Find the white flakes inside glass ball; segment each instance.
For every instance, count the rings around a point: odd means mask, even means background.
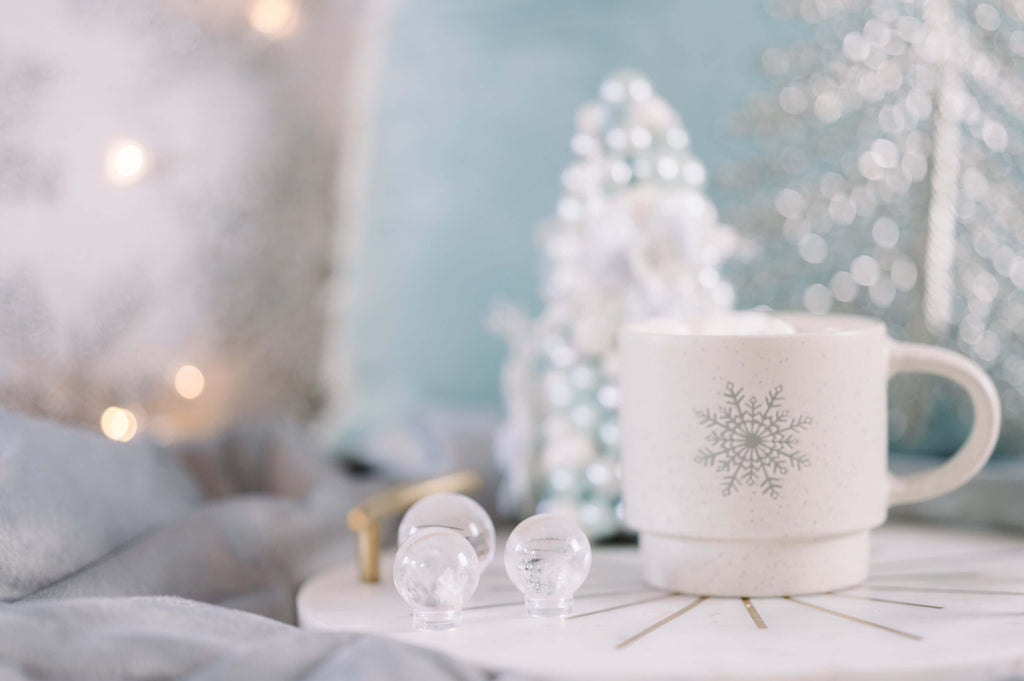
[[[447,493],[436,493],[423,498],[412,505],[402,518],[398,531],[397,542],[400,547],[412,537],[421,532],[438,528],[450,529],[458,532],[468,541],[474,550],[479,561],[481,570],[485,569],[493,559],[496,548],[496,535],[493,523],[489,515],[481,505],[469,497],[461,494]]]
[[[395,587],[402,598],[413,610],[413,627],[418,630],[441,630],[453,628],[460,622],[462,609],[472,596],[478,586],[480,571],[480,564],[475,551],[466,538],[457,531],[443,528],[433,528],[418,532],[399,547],[395,559],[393,575]]]
[[[524,594],[527,613],[541,617],[564,617],[571,612],[573,596],[587,578],[591,565],[591,549],[588,539],[580,527],[566,518],[549,514],[539,514],[526,519],[513,530],[506,545],[504,557],[506,572],[516,588]]]

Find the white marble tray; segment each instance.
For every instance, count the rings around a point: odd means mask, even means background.
[[[491,669],[512,670],[551,679],[929,679],[999,679],[1024,676],[1024,540],[1022,536],[890,524],[875,534],[872,576],[866,585],[838,593],[796,598],[707,598],[653,591],[639,580],[635,548],[598,548],[590,578],[577,597],[573,617],[560,622],[527,618],[520,598],[505,576],[499,555],[485,575],[460,628],[447,632],[418,632],[411,630],[411,615],[391,585],[391,554],[382,556],[380,584],[359,584],[354,564],[327,571],[309,580],[296,597],[301,626],[312,629],[370,632],[439,651]]]

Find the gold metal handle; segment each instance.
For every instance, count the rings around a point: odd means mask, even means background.
[[[423,497],[440,492],[465,493],[479,489],[483,482],[480,474],[469,469],[417,482],[394,486],[372,495],[348,512],[346,519],[350,529],[357,533],[357,544],[360,580],[364,582],[379,582],[380,529],[380,521],[404,510]]]

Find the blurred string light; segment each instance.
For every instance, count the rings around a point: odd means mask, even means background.
[[[144,177],[151,165],[151,152],[138,140],[126,137],[112,141],[107,148],[105,158],[105,173],[108,181],[115,186],[126,186],[134,184]],[[283,39],[293,34],[298,26],[300,15],[297,3],[292,0],[256,0],[249,4],[247,16],[251,28],[271,39]],[[110,439],[121,442],[127,442],[133,439],[139,430],[139,420],[130,409],[111,405],[103,411],[100,418],[101,432]],[[173,383],[176,391],[183,399],[192,400],[198,398],[205,390],[205,376],[199,368],[189,363],[179,367],[175,373]]]
[[[149,167],[149,154],[145,147],[138,141],[130,139],[119,139],[111,144],[108,148],[106,158],[106,174],[109,181],[114,184],[123,186],[133,184],[139,180],[145,174]]]
[[[175,389],[181,397],[190,400],[197,398],[201,395],[205,387],[205,378],[201,370],[193,365],[187,364],[180,367],[177,371],[174,377],[174,383]]]
[[[299,9],[293,0],[256,0],[249,5],[248,18],[250,26],[256,31],[271,39],[278,40],[286,38],[294,33],[298,25],[300,16]]]
[[[138,430],[138,421],[134,413],[128,409],[116,406],[110,406],[103,411],[100,420],[101,429],[104,435],[112,440],[123,442],[128,442],[135,436]]]

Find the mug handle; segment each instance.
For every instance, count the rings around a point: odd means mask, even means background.
[[[1001,409],[998,394],[991,379],[980,366],[958,353],[930,345],[890,341],[889,376],[905,373],[932,374],[949,379],[961,385],[968,393],[973,409],[973,425],[965,442],[949,460],[932,470],[901,476],[890,474],[889,505],[895,505],[921,501],[940,496],[961,486],[978,473],[992,454],[999,434],[1001,422]]]

